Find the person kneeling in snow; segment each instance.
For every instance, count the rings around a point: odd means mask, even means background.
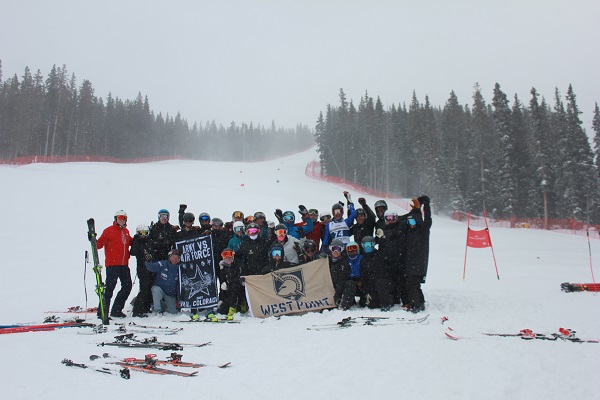
[[[169,259],[156,262],[146,263],[146,268],[150,271],[156,273],[156,277],[151,290],[152,294],[155,313],[163,313],[161,301],[165,300],[166,312],[173,314],[177,313],[177,293],[179,274],[181,251],[177,249],[171,249],[168,254]]]

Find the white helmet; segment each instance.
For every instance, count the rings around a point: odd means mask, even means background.
[[[126,220],[127,218],[127,214],[126,212],[122,210],[119,210],[115,212],[114,216],[115,222],[119,216],[121,216],[125,217]]]
[[[323,221],[324,217],[328,217],[330,219],[332,218],[331,213],[327,211],[323,212],[322,212],[319,217],[320,220]]]
[[[149,230],[148,226],[144,224],[141,224],[136,227],[136,232],[139,234],[143,235],[147,235],[149,231]]]
[[[242,231],[244,231],[245,226],[243,222],[241,221],[236,221],[233,225],[233,229],[235,233],[237,227],[238,228],[242,227]]]
[[[393,216],[395,221],[396,220],[398,219],[398,213],[396,211],[390,210],[386,210],[384,214],[384,217],[387,221],[388,217],[387,219],[388,216]]]

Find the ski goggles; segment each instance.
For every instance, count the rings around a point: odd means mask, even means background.
[[[127,220],[127,217],[124,215],[119,215],[115,218],[118,220]]]
[[[277,229],[279,230],[275,230],[276,237],[277,236],[285,236],[287,233],[288,232],[284,229]]]
[[[309,215],[318,216],[318,214],[319,214],[317,209],[309,209]]]
[[[373,242],[364,242],[363,245],[363,249],[367,252],[368,252],[372,251],[374,247]]]
[[[222,252],[221,255],[223,259],[227,258],[231,258],[234,257],[235,252],[232,250],[226,250]]]
[[[239,226],[234,228],[234,232],[243,232],[244,228],[244,227]]]
[[[412,227],[416,226],[416,221],[412,218],[408,218],[407,221],[408,225]]]
[[[385,220],[391,222],[396,220],[396,216],[392,215],[389,215],[385,217]]]
[[[160,220],[162,218],[169,219],[169,214],[167,213],[161,213],[158,215]]]
[[[273,257],[277,256],[282,257],[282,250],[277,248],[278,249],[272,249],[271,253],[271,257]]]
[[[248,228],[246,232],[247,234],[252,236],[253,235],[257,235],[259,232],[260,231],[259,228]]]
[[[184,218],[183,221],[185,223],[193,223],[194,221],[194,219],[190,218]]]
[[[264,213],[262,212],[256,212],[254,215],[254,219],[256,220],[260,218],[266,219],[266,217]]]
[[[330,249],[332,253],[335,252],[341,252],[343,251],[343,247],[339,246],[331,246]]]
[[[149,232],[147,231],[149,230],[141,230],[137,232],[139,233],[137,234],[140,234],[142,236],[147,236]]]
[[[356,244],[351,244],[346,246],[346,251],[350,253],[351,252],[357,252],[359,250],[359,246]]]
[[[294,221],[294,216],[291,214],[284,214],[282,219],[286,222],[290,222]]]
[[[199,217],[200,221],[204,222],[208,222],[210,221],[210,217],[207,215],[202,215]]]
[[[341,215],[343,214],[342,210],[338,209],[334,209],[336,210],[333,210],[333,214],[336,215]]]
[[[329,215],[325,215],[320,217],[320,221],[324,222],[330,220],[331,218],[331,216]]]
[[[233,213],[233,218],[236,219],[243,219],[243,213],[239,211],[237,211]]]
[[[221,228],[223,227],[223,221],[213,221],[212,224],[213,226]]]

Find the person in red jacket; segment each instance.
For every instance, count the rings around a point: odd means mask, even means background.
[[[322,238],[324,231],[324,223],[319,220],[319,213],[317,209],[309,209],[309,215],[313,221],[313,230],[306,234],[306,238],[315,242],[317,246],[316,252],[320,252],[320,246]]]
[[[120,279],[121,289],[117,294],[110,313],[110,317],[123,318],[127,316],[122,312],[126,301],[132,289],[132,283],[130,270],[128,265],[130,256],[129,249],[133,240],[126,226],[127,219],[127,215],[122,209],[115,213],[113,224],[105,229],[97,241],[97,248],[100,249],[104,248],[106,273],[106,280],[104,296],[104,301],[106,310],[110,309],[110,303],[117,283]]]

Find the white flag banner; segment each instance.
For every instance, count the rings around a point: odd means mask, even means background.
[[[253,317],[263,318],[288,314],[301,313],[335,307],[334,296],[334,290],[330,273],[328,259],[322,258],[305,264],[282,269],[263,275],[253,275],[245,276],[245,284],[246,296],[250,312]]]

